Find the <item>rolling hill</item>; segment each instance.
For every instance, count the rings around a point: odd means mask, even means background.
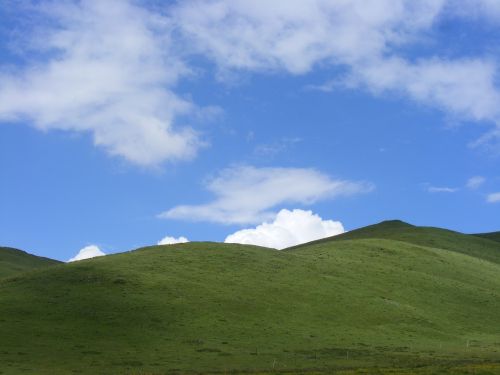
[[[364,374],[500,373],[500,264],[494,252],[498,243],[485,239],[437,229],[421,229],[399,222],[389,222],[350,232],[333,240],[320,241],[286,251],[244,245],[209,243],[191,243],[144,248],[134,251],[42,269],[0,280],[0,374],[95,374],[248,373],[329,373],[364,368]]]
[[[29,254],[23,251],[17,249],[6,247],[0,247],[0,278],[11,276],[18,273],[41,268],[61,263],[61,262],[54,260]]]
[[[497,233],[493,233],[484,235],[469,235],[445,229],[430,227],[422,227],[416,226],[397,220],[391,220],[354,230],[335,236],[292,247],[285,250],[294,250],[310,246],[314,244],[324,243],[334,241],[365,239],[384,239],[400,241],[417,245],[443,249],[458,252],[491,261],[500,264],[500,246],[498,242],[493,240]]]
[[[493,232],[489,233],[485,233],[475,234],[475,236],[476,236],[499,242],[500,242],[500,232]]]

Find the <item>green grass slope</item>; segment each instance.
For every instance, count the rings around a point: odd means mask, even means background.
[[[475,236],[491,240],[498,242],[500,242],[500,232],[493,232],[489,233],[485,233],[475,234]]]
[[[0,278],[11,276],[18,273],[62,263],[58,261],[29,254],[23,251],[17,249],[6,247],[0,247]]]
[[[298,371],[332,373],[335,369],[370,368],[365,374],[383,373],[375,368],[432,366],[435,371],[458,373],[471,363],[495,371],[500,369],[489,364],[500,360],[500,264],[458,252],[384,239],[358,239],[354,240],[320,242],[294,251],[279,251],[251,246],[209,243],[193,243],[154,247],[54,267],[0,280],[0,374],[145,374],[200,373],[242,371],[253,373]]]
[[[413,244],[454,251],[491,261],[500,264],[500,244],[492,238],[484,238],[473,235],[469,235],[440,228],[415,226],[398,220],[391,220],[344,233],[336,236],[330,237],[298,246],[292,247],[286,250],[293,250],[302,248],[315,244],[336,241],[359,239],[387,239],[401,241]]]

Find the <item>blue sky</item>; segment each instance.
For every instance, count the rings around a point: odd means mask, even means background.
[[[48,2],[6,1],[0,7],[0,243],[65,261],[92,244],[106,254],[176,239],[255,243],[279,248],[396,217],[414,224],[444,227],[465,232],[499,231],[500,185],[500,88],[499,73],[500,5],[495,1],[405,1],[377,2],[320,0],[300,1],[192,1],[174,2],[116,1],[102,2],[89,0]]]

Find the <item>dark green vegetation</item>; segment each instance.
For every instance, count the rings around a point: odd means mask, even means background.
[[[14,275],[14,274],[27,271],[62,263],[55,260],[36,256],[17,249],[6,247],[0,247],[0,278]]]
[[[145,248],[136,251],[52,267],[0,280],[0,374],[139,374],[248,372],[257,374],[292,373],[324,374],[339,370],[341,374],[500,374],[500,244],[491,240],[433,228],[418,228],[399,222],[386,222],[340,236],[284,251],[241,245],[209,243],[193,243]]]
[[[500,232],[494,232],[490,233],[486,233],[476,234],[476,236],[488,239],[495,241],[500,242]]]

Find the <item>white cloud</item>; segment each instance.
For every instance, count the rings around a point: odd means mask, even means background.
[[[90,245],[81,249],[76,256],[68,260],[68,262],[72,262],[87,259],[106,255],[105,253],[100,250],[98,246],[94,245]]]
[[[293,147],[298,143],[302,141],[302,139],[297,137],[285,137],[275,142],[258,144],[253,151],[254,155],[261,157],[265,157],[268,160],[274,157],[279,154],[287,151]]]
[[[175,207],[159,215],[163,218],[183,219],[194,221],[208,221],[229,224],[246,224],[262,222],[271,219],[276,213],[270,210],[282,204],[300,204],[309,205],[321,200],[371,191],[374,185],[368,183],[334,179],[314,169],[296,168],[258,168],[251,166],[239,166],[223,170],[217,177],[208,181],[206,188],[215,195],[214,201],[205,204],[195,205],[183,205]]]
[[[35,127],[41,130],[57,129],[91,134],[96,145],[139,165],[155,165],[165,160],[184,159],[194,156],[201,143],[193,130],[187,127],[175,128],[174,121],[178,116],[196,110],[192,104],[171,91],[179,78],[189,74],[189,69],[174,52],[170,20],[158,14],[154,14],[127,1],[112,0],[108,1],[87,0],[79,2],[48,2],[39,6],[34,14],[30,13],[24,20],[34,19],[37,28],[32,34],[42,34],[36,39],[31,34],[29,58],[26,65],[14,70],[0,69],[0,121],[30,120]],[[46,25],[46,29],[38,28],[39,23]]]
[[[497,0],[448,0],[447,8],[453,15],[457,15],[462,17],[471,18],[485,18],[496,22],[500,21],[500,2]]]
[[[355,87],[363,86],[375,93],[390,91],[400,92],[419,102],[442,109],[446,112],[461,118],[479,121],[500,121],[500,111],[497,104],[500,100],[500,93],[495,86],[496,65],[493,61],[480,59],[444,60],[435,58],[421,60],[415,63],[411,63],[401,58],[385,58],[355,66],[346,84]]]
[[[345,231],[341,222],[329,220],[324,220],[319,216],[314,214],[310,211],[295,209],[291,211],[284,209],[278,213],[273,221],[268,223],[266,222],[251,229],[244,229],[227,236],[224,242],[229,243],[236,243],[256,245],[280,249],[323,238],[340,234]]]
[[[490,203],[500,203],[500,192],[495,192],[497,193],[492,193],[487,196],[487,202]]]
[[[156,165],[164,161],[192,158],[204,143],[193,129],[179,124],[181,116],[202,112],[189,100],[176,93],[176,85],[182,78],[194,76],[190,58],[199,54],[216,63],[222,78],[229,71],[276,72],[294,75],[306,74],[317,68],[332,68],[344,72],[323,83],[307,87],[327,92],[341,88],[364,89],[375,94],[396,92],[420,103],[438,108],[460,119],[493,122],[496,126],[475,144],[493,143],[500,133],[500,94],[497,77],[497,63],[490,58],[470,55],[462,58],[439,57],[439,50],[434,56],[409,60],[400,51],[429,39],[436,24],[446,17],[462,17],[500,21],[500,7],[497,0],[335,0],[292,1],[288,0],[188,0],[150,9],[131,0],[40,2],[35,13],[22,13],[24,31],[37,26],[27,37],[29,50],[18,68],[0,66],[0,121],[29,121],[40,130],[61,130],[90,134],[96,145],[135,164]],[[13,42],[19,50],[23,45]]]
[[[480,176],[476,176],[469,178],[466,184],[466,187],[469,189],[473,189],[471,190],[477,189],[483,185],[486,180],[484,177]]]
[[[195,0],[181,2],[174,13],[178,26],[197,50],[209,56],[216,61],[221,68],[247,69],[264,71],[283,70],[293,74],[304,74],[320,63],[335,64],[352,64],[381,54],[392,44],[398,45],[416,33],[429,27],[441,9],[443,1],[433,0],[410,1],[406,0],[381,0],[368,2],[363,0],[336,1],[326,0],[297,1],[277,0],[271,2],[264,0],[216,0],[212,1]]]
[[[167,236],[163,238],[156,244],[161,245],[167,245],[181,243],[186,243],[190,241],[185,237],[181,236],[177,238],[171,236]]]
[[[284,0],[267,1],[223,0],[192,0],[181,2],[174,12],[177,25],[194,50],[214,60],[221,71],[242,70],[261,72],[287,72],[295,75],[308,73],[316,67],[336,66],[345,69],[345,75],[318,85],[309,85],[305,88],[329,92],[338,87],[363,88],[375,94],[390,92],[400,93],[418,102],[438,108],[460,119],[492,122],[500,130],[500,92],[496,84],[497,63],[490,58],[476,57],[449,59],[436,56],[410,60],[404,58],[399,51],[406,46],[421,42],[441,19],[448,17],[491,17],[500,20],[500,7],[497,0],[464,1],[452,0],[381,0],[368,2],[364,0],[313,0],[305,2]]]
[[[460,189],[456,188],[444,187],[439,187],[429,186],[427,189],[428,192],[433,193],[454,193],[458,191]]]

